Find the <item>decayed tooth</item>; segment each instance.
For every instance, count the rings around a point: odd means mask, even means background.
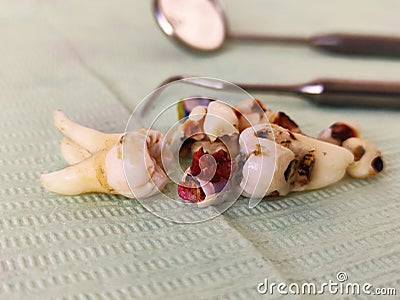
[[[375,175],[383,170],[383,161],[381,157],[381,153],[374,144],[364,139],[358,138],[349,138],[344,141],[342,146],[352,152],[354,156],[354,161],[347,169],[348,174],[353,177],[358,178],[364,178]]]
[[[294,135],[299,143],[304,149],[308,149],[308,153],[311,152],[314,157],[314,163],[311,171],[309,175],[309,179],[308,183],[304,185],[294,186],[293,191],[298,191],[321,188],[332,184],[343,178],[346,172],[347,167],[352,163],[354,158],[351,152],[341,147],[328,143],[300,134],[294,134]],[[301,159],[303,160],[303,164],[308,160],[307,156],[303,156]],[[305,167],[307,170],[307,165]]]
[[[183,199],[195,203],[200,207],[204,207],[221,203],[224,199],[224,191],[230,190],[230,182],[231,176],[235,163],[232,163],[232,159],[225,145],[219,141],[214,142],[206,141],[200,141],[194,143],[192,147],[192,161],[191,165],[185,172],[178,186],[178,195]]]
[[[84,160],[91,156],[91,153],[86,149],[77,144],[70,139],[66,137],[64,137],[61,142],[60,144],[61,152],[66,162],[71,165],[75,164]]]
[[[67,137],[83,148],[87,149],[90,153],[94,153],[101,150],[109,148],[114,145],[121,136],[121,134],[106,134],[90,128],[88,128],[74,122],[68,118],[66,116],[61,110],[56,110],[53,114],[53,121],[56,128],[57,128]]]
[[[268,114],[271,113],[265,106],[262,102],[256,99],[245,99],[235,105],[235,109],[239,112],[238,116],[239,128],[240,133],[247,128],[257,125],[262,124],[268,124],[269,122],[268,118]]]
[[[264,124],[272,123],[297,133],[301,133],[301,131],[296,123],[287,115],[283,112],[275,112],[267,108],[263,102],[257,99],[247,99],[242,101],[235,105],[236,110],[239,112],[238,116],[239,124],[239,131],[241,132],[245,129],[249,127]]]
[[[283,112],[279,112],[281,111],[277,112],[274,112],[270,118],[269,119],[270,122],[274,124],[278,125],[291,131],[294,133],[301,133],[301,131],[297,124],[286,114]]]
[[[351,152],[341,147],[314,139],[298,133],[293,133],[288,130],[274,124],[270,126],[261,125],[244,130],[241,135],[241,144],[242,150],[248,157],[251,168],[249,172],[251,172],[259,166],[266,166],[264,171],[260,169],[255,172],[248,184],[249,188],[245,191],[244,195],[251,195],[253,190],[260,196],[262,192],[283,195],[291,191],[299,191],[313,189],[317,189],[334,183],[338,181],[345,175],[346,169],[353,160],[353,156]],[[271,189],[266,190],[265,182],[252,182],[252,178],[256,178],[257,171],[262,173],[265,178],[272,178]],[[252,154],[252,149],[262,149],[262,145],[269,145],[269,155],[262,155],[258,157]],[[276,175],[271,167],[276,157],[277,160],[277,171]],[[243,181],[248,180],[246,166],[246,161],[243,173]],[[291,151],[289,152],[281,148],[286,148]],[[277,148],[272,148],[275,142]],[[264,141],[269,139],[269,144]],[[265,180],[268,184],[271,180]],[[277,193],[273,193],[276,189]],[[294,156],[290,155],[291,152]]]
[[[341,122],[336,122],[331,125],[330,126],[330,127],[324,130],[318,135],[317,139],[324,141],[341,146],[344,141],[349,138],[354,137],[358,137],[360,132],[360,130],[358,126],[349,122],[339,121]]]
[[[225,135],[229,135],[233,134],[238,133],[238,119],[233,109],[229,106],[219,101],[212,101],[208,106],[207,110],[207,114],[204,121],[204,131],[212,142],[216,140],[217,138]]]
[[[261,198],[270,195],[276,196],[281,195],[286,195],[290,190],[290,186],[287,180],[287,171],[295,157],[294,153],[290,150],[270,140],[263,138],[258,138],[258,143],[254,143],[253,139],[250,139],[248,145],[244,139],[241,143],[246,148],[245,152],[250,154],[249,155],[243,167],[242,173],[243,177],[240,186],[243,196],[255,198]]]

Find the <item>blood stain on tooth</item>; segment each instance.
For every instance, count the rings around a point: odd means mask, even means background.
[[[206,196],[198,181],[192,176],[190,175],[186,175],[185,178],[185,182],[183,183],[179,183],[178,186],[178,193],[179,197],[183,199],[194,203],[203,201],[204,200]]]

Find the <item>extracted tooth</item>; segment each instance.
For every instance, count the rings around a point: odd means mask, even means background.
[[[61,142],[60,144],[61,152],[66,162],[71,165],[75,164],[82,161],[86,159],[92,155],[89,151],[71,140],[70,138],[64,137]]]
[[[382,160],[381,153],[374,144],[364,139],[358,138],[349,138],[344,141],[342,146],[352,152],[354,156],[354,161],[347,169],[348,174],[353,177],[358,178],[364,178],[375,175],[383,170],[384,165]]]
[[[240,139],[240,143],[242,151],[247,157],[249,161],[249,171],[247,174],[246,161],[243,173],[243,182],[250,181],[246,184],[249,188],[245,191],[244,195],[251,195],[256,198],[264,193],[267,195],[283,195],[291,191],[298,191],[316,189],[330,185],[340,180],[346,174],[346,169],[353,160],[353,156],[351,152],[344,148],[308,137],[302,134],[295,133],[272,123],[271,126],[259,125],[252,128],[248,128],[241,133]],[[265,181],[254,182],[257,172],[262,172]],[[262,155],[258,157],[252,153],[263,153],[263,148],[267,148],[269,155]],[[272,182],[271,189],[267,189],[265,182]],[[259,169],[252,178],[250,172],[257,168]],[[271,169],[275,158],[277,170]],[[259,168],[265,165],[265,172]],[[277,144],[273,149],[271,142]],[[281,147],[287,148],[290,152],[284,150]],[[265,140],[270,141],[269,145]],[[246,178],[248,173],[250,177]],[[272,177],[272,180],[266,180]],[[294,157],[289,154],[293,153]]]
[[[205,207],[211,205],[217,205],[223,201],[223,192],[230,190],[230,182],[231,176],[235,163],[232,162],[232,158],[229,153],[224,144],[218,141],[213,143],[209,141],[202,141],[193,143],[192,149],[193,153],[191,166],[186,170],[178,186],[178,195],[184,200],[196,203],[200,207]]]
[[[120,136],[116,143],[108,149],[104,149],[97,152],[90,157],[76,164],[59,171],[48,174],[43,174],[41,177],[42,186],[51,191],[62,194],[70,195],[74,195],[92,192],[97,192],[115,194],[121,194],[127,197],[133,197],[142,198],[149,197],[161,191],[169,179],[163,170],[172,161],[172,156],[167,149],[160,149],[163,142],[163,137],[159,131],[140,129],[129,132]]]
[[[341,121],[333,123],[329,128],[328,128],[324,130],[318,135],[317,139],[341,146],[344,141],[349,138],[354,137],[358,137],[360,132],[360,129],[354,124],[347,122]]]
[[[269,112],[265,106],[264,103],[259,100],[255,99],[245,99],[235,105],[235,109],[239,112],[238,117],[239,131],[241,132],[245,129],[255,125],[264,124],[269,124],[268,116],[267,116]]]
[[[270,123],[275,124],[287,129],[291,130],[292,132],[301,133],[301,131],[296,123],[287,115],[283,112],[275,112],[267,108],[263,102],[257,99],[247,99],[242,101],[235,105],[235,107],[238,113],[239,127],[240,132],[249,127],[258,125],[262,124],[266,124]]]
[[[53,120],[55,127],[59,129],[65,136],[69,138],[77,144],[86,149],[91,153],[94,153],[101,150],[109,148],[115,144],[121,136],[121,134],[106,134],[90,128],[88,128],[70,120],[61,110],[56,110],[53,114]]]
[[[212,142],[216,140],[219,137],[226,135],[230,135],[238,132],[238,119],[233,109],[229,106],[220,101],[212,101],[208,106],[207,110],[207,114],[204,121],[204,131]]]

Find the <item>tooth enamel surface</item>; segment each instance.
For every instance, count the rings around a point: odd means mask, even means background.
[[[247,197],[260,198],[272,193],[275,195],[285,195],[290,191],[290,187],[285,178],[285,172],[293,159],[295,157],[292,151],[275,143],[275,142],[266,139],[260,138],[258,140],[259,144],[254,144],[252,140],[249,145],[246,145],[246,152],[253,148],[253,151],[245,162],[242,172],[243,178],[240,184],[242,191],[242,195]]]
[[[256,130],[260,129],[265,127],[262,125],[258,125],[258,126],[246,128],[240,135],[239,143],[241,151],[241,152],[247,154],[245,155],[250,155],[256,149],[256,145],[259,144],[259,138],[257,138],[256,134]]]
[[[208,105],[207,114],[204,121],[204,131],[208,136],[211,141],[215,141],[215,139],[221,136],[226,135],[230,135],[238,132],[238,119],[233,109],[227,105],[219,101],[213,101]]]
[[[136,198],[146,198],[160,192],[164,187],[168,181],[168,178],[161,166],[157,162],[161,163],[161,151],[158,144],[162,138],[162,135],[153,131],[141,130],[133,131],[126,134],[123,149],[125,173],[127,179],[129,183],[130,189]],[[117,174],[110,174],[110,178],[113,177],[112,184],[113,186],[118,185],[123,183],[123,179],[121,176],[120,170],[116,170]],[[115,160],[110,160],[108,171],[112,172],[114,166],[116,166]],[[125,186],[122,185],[119,193],[124,194],[128,192]],[[167,154],[166,163],[170,162],[169,157],[173,155]],[[115,154],[111,157],[114,158]],[[158,139],[155,135],[158,135]]]
[[[239,124],[239,131],[241,132],[247,128],[260,124],[268,124],[268,119],[266,114],[267,110],[262,102],[252,99],[247,99],[242,101],[235,105],[236,110],[240,113],[238,118]]]
[[[383,162],[381,158],[381,153],[374,144],[364,139],[358,138],[349,138],[343,142],[342,146],[352,152],[354,156],[354,161],[347,169],[348,174],[353,177],[358,178],[364,178],[375,175],[380,172],[383,168]]]

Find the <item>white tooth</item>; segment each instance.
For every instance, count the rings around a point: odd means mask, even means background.
[[[121,136],[121,134],[108,134],[100,132],[95,130],[78,124],[67,118],[65,114],[60,110],[56,110],[53,114],[53,120],[55,127],[59,129],[65,136],[69,138],[77,144],[86,149],[90,152],[94,153],[101,150],[109,148],[116,143],[116,142]]]
[[[189,115],[188,119],[194,121],[199,122],[203,121],[207,113],[207,107],[205,106],[199,106],[201,105],[194,107],[190,114]]]
[[[61,152],[66,162],[71,165],[75,164],[84,160],[91,156],[91,153],[86,149],[77,144],[70,139],[66,137],[64,137],[61,142],[60,144]]]
[[[290,186],[285,178],[285,172],[295,157],[292,151],[272,141],[262,138],[258,138],[258,143],[254,145],[254,140],[250,139],[245,149],[245,153],[249,152],[250,149],[253,149],[245,163],[242,170],[243,178],[240,184],[242,191],[242,195],[253,198],[261,198],[270,194],[277,195],[286,195],[290,190]],[[242,141],[242,145],[246,145],[246,141]]]
[[[349,138],[343,142],[342,146],[352,152],[354,156],[354,161],[347,169],[348,174],[353,177],[358,178],[364,178],[375,175],[381,171],[383,167],[383,162],[381,157],[381,153],[374,144],[364,139],[358,138]]]
[[[130,132],[121,136],[119,140],[111,148],[102,150],[97,152],[90,157],[76,164],[59,171],[48,174],[41,175],[41,183],[47,190],[62,194],[71,195],[93,192],[97,192],[117,194],[121,194],[127,197],[133,197],[144,198],[152,196],[162,190],[168,180],[163,168],[168,166],[172,159],[172,154],[166,149],[160,149],[164,139],[159,132],[143,130],[144,129]],[[128,179],[131,189],[129,187],[127,180]]]
[[[207,114],[204,121],[204,131],[212,142],[216,140],[219,137],[226,135],[230,135],[238,132],[238,119],[233,109],[229,106],[219,101],[213,101],[208,105]]]
[[[239,143],[241,151],[241,152],[247,154],[245,155],[249,155],[253,153],[256,148],[256,145],[259,144],[259,139],[256,135],[256,131],[259,129],[264,128],[263,124],[262,126],[258,125],[259,126],[250,127],[246,128],[240,135]]]

